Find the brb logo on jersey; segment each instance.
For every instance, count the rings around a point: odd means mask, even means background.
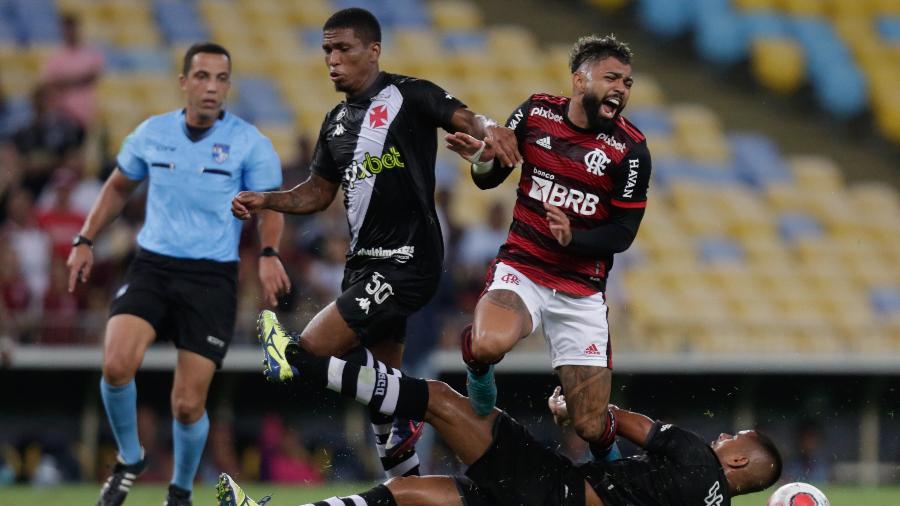
[[[602,176],[607,166],[611,161],[604,151],[596,147],[595,149],[587,153],[584,158],[584,162],[589,173],[599,176]]]
[[[395,147],[391,146],[387,151],[380,156],[372,156],[369,152],[365,153],[362,161],[353,160],[345,172],[345,177],[352,186],[355,181],[365,179],[381,173],[384,169],[405,168],[405,164],[402,159],[401,155]]]
[[[577,213],[585,216],[589,216],[595,214],[600,198],[596,195],[580,191],[575,189],[571,189],[557,183],[552,180],[532,175],[532,185],[529,193],[529,197],[559,207],[568,208]]]

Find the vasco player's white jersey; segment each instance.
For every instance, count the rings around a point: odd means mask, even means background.
[[[619,116],[607,132],[582,130],[566,118],[570,98],[541,94],[532,96],[510,116],[507,126],[515,131],[520,151],[524,158],[512,223],[507,240],[501,247],[497,259],[521,272],[534,282],[570,295],[587,296],[605,290],[606,279],[613,263],[612,255],[595,257],[574,253],[561,246],[551,234],[545,216],[544,202],[559,207],[567,214],[573,229],[591,229],[607,223],[613,207],[626,208],[642,208],[646,205],[647,191],[651,170],[650,157],[643,134],[624,117]]]
[[[312,172],[328,180],[341,183],[351,236],[351,244],[347,262],[348,268],[355,268],[372,261],[388,260],[394,263],[412,263],[429,269],[440,268],[443,256],[443,242],[434,202],[435,181],[434,168],[437,145],[436,127],[453,132],[450,122],[454,112],[465,105],[432,82],[382,72],[369,90],[338,105],[327,115],[322,125],[311,165]]]

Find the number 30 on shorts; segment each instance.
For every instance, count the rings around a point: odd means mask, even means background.
[[[372,296],[376,304],[382,304],[387,298],[393,294],[392,286],[388,283],[383,281],[384,280],[384,276],[378,272],[374,272],[372,276],[372,280],[366,284],[365,289],[368,294]]]

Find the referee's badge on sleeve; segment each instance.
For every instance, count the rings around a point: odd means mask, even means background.
[[[217,163],[224,163],[228,159],[230,150],[230,146],[225,144],[213,144],[212,149],[212,156],[213,160]]]

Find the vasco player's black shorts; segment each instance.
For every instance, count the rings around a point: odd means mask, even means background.
[[[339,312],[348,325],[359,337],[362,344],[368,345],[388,338],[402,343],[405,338],[407,318],[427,304],[436,292],[440,274],[428,275],[416,266],[405,264],[399,265],[381,261],[356,269],[346,268],[342,284],[343,293],[337,298],[336,305]]]
[[[232,337],[235,322],[237,299],[237,262],[219,262],[206,260],[181,259],[158,254],[145,250],[140,250],[128,270],[124,283],[117,293],[111,305],[110,316],[121,314],[133,315],[145,320],[154,328],[158,339],[171,340],[177,348],[185,349],[209,358],[220,368]]]
[[[501,413],[494,422],[492,443],[486,452],[468,468],[466,475],[476,486],[479,492],[473,499],[475,504],[483,504],[478,495],[487,496],[492,504],[503,506],[585,506],[585,480],[583,475],[569,459],[536,441],[528,430],[505,413]]]

